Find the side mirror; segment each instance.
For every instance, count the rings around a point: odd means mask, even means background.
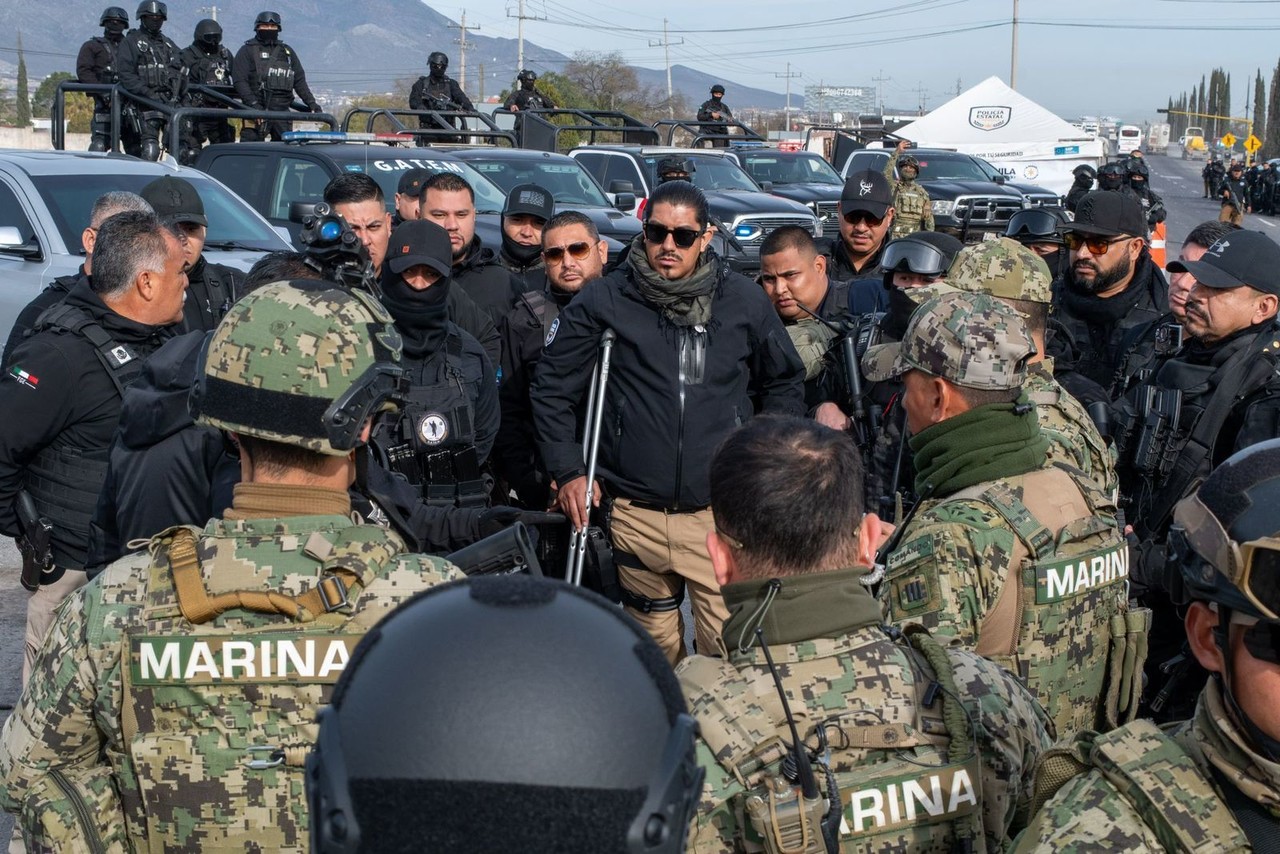
[[[636,207],[637,202],[635,194],[630,192],[615,193],[614,200],[614,207],[620,211],[625,212],[633,211]]]
[[[290,202],[289,209],[289,221],[301,224],[306,217],[315,215],[316,202],[295,202]]]
[[[1006,182],[1006,178],[1002,175],[997,175],[992,178],[992,181],[998,185],[1002,185],[1003,186]]]
[[[761,188],[764,193],[771,193],[773,188],[773,182],[768,180],[763,180],[758,182]]]
[[[630,193],[635,194],[634,185],[632,182],[623,180],[612,180],[609,185],[608,192],[615,195],[619,194]]]
[[[38,244],[33,239],[33,243],[24,243],[18,228],[14,226],[0,226],[0,253],[16,255],[23,258],[37,260],[42,259],[43,254]]]

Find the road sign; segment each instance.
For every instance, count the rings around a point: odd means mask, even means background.
[[[1229,149],[1233,147],[1237,141],[1235,136],[1229,132],[1220,137],[1222,145]]]
[[[1261,146],[1261,140],[1255,135],[1251,134],[1244,142],[1244,149],[1251,154],[1257,151]]]

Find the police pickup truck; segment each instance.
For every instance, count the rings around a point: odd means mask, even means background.
[[[822,157],[814,152],[801,150],[787,151],[758,144],[745,143],[730,146],[728,153],[766,192],[804,204],[813,212],[827,237],[838,233],[838,207],[844,181],[840,174]]]

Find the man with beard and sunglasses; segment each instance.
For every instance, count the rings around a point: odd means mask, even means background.
[[[1174,550],[1164,581],[1185,608],[1183,635],[1194,658],[1212,673],[1188,719],[1170,730],[1141,719],[1101,736],[1082,735],[1042,759],[1037,770],[1036,814],[1013,850],[1020,852],[1129,851],[1265,851],[1273,849],[1276,823],[1273,811],[1280,798],[1280,550],[1280,440],[1271,440],[1235,454],[1214,471],[1193,496],[1183,499],[1175,509]]]
[[[1068,251],[1068,266],[1062,277],[1054,282],[1056,332],[1047,345],[1058,366],[1074,370],[1106,390],[1111,390],[1121,358],[1123,343],[1132,329],[1146,324],[1168,311],[1168,286],[1145,246],[1146,215],[1139,200],[1130,193],[1095,191],[1083,197],[1077,207],[1075,221],[1061,226]],[[1081,400],[1087,397],[1066,386]]]
[[[1164,686],[1170,675],[1158,669],[1173,660],[1182,642],[1174,609],[1157,582],[1165,564],[1166,540],[1173,508],[1213,468],[1233,452],[1277,436],[1280,426],[1280,326],[1276,319],[1280,295],[1280,246],[1261,233],[1237,230],[1215,241],[1197,261],[1180,261],[1169,265],[1194,276],[1195,282],[1186,302],[1183,326],[1188,340],[1179,351],[1154,363],[1149,381],[1134,386],[1113,408],[1111,418],[1118,457],[1117,470],[1126,501],[1126,515],[1133,528],[1130,564],[1135,591],[1150,603],[1155,614],[1148,671],[1152,686]],[[1165,701],[1152,710],[1162,720],[1174,719],[1190,710]],[[1190,696],[1191,691],[1179,690],[1173,698]],[[1195,678],[1188,674],[1181,679],[1184,686]]]
[[[588,285],[564,308],[550,332],[532,384],[533,412],[543,460],[559,488],[558,503],[577,530],[587,525],[587,483],[580,426],[583,406],[604,332],[616,335],[605,397],[598,469],[608,499],[612,541],[626,608],[654,637],[673,663],[685,656],[680,605],[688,584],[699,652],[714,652],[727,611],[704,544],[714,524],[709,505],[709,458],[722,439],[756,410],[803,415],[803,365],[769,300],[758,285],[741,275],[725,272],[709,248],[714,232],[705,195],[688,181],[671,181],[656,187],[646,208],[643,233],[635,239],[623,268]],[[593,483],[590,495],[599,503],[602,491]]]

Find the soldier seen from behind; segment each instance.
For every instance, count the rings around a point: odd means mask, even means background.
[[[435,51],[428,56],[429,75],[418,77],[410,90],[409,105],[411,110],[453,111],[475,112],[475,106],[455,80],[446,74],[450,61],[443,52]],[[429,116],[419,116],[419,128],[440,130],[440,123]],[[448,125],[455,128],[460,126],[460,117],[443,117],[443,121]],[[463,138],[453,135],[439,138],[439,142],[460,142]],[[420,136],[416,140],[417,146],[428,146],[433,139]]]
[[[870,349],[863,361],[868,377],[879,381],[901,375],[919,502],[886,546],[886,573],[880,596],[890,623],[899,627],[917,623],[998,663],[1022,680],[1054,721],[1059,738],[1084,729],[1108,729],[1133,717],[1141,688],[1135,647],[1145,635],[1150,614],[1127,607],[1127,549],[1117,524],[1115,503],[1078,470],[1048,462],[1049,442],[1025,389],[1028,361],[1036,346],[1020,315],[987,294],[948,293],[929,300],[914,313],[902,341]]]
[[[360,638],[399,602],[461,573],[440,559],[403,554],[403,542],[387,529],[353,522],[348,491],[372,417],[390,403],[401,382],[399,338],[382,308],[365,293],[320,282],[278,283],[262,288],[236,304],[214,333],[201,360],[192,405],[201,423],[230,432],[239,450],[242,477],[229,510],[203,527],[174,527],[153,537],[147,551],[115,563],[60,610],[27,688],[3,733],[0,756],[3,807],[22,814],[20,824],[30,846],[39,850],[148,849],[305,851],[309,832],[302,767],[317,731],[316,718]]]
[[[92,84],[113,84],[118,82],[116,55],[129,24],[127,12],[121,7],[113,6],[105,9],[100,19],[103,35],[93,37],[83,43],[78,52],[76,66],[76,82]],[[111,97],[105,94],[90,95],[94,104],[90,127],[91,137],[89,151],[104,152],[112,149],[111,128]],[[137,154],[137,140],[136,135],[125,147],[131,153]]]
[[[321,109],[307,82],[303,66],[296,52],[279,39],[282,29],[282,20],[279,12],[263,11],[255,18],[254,37],[248,40],[238,49],[233,62],[233,79],[238,98],[251,109],[270,111],[289,111],[296,93],[311,113],[320,113]],[[273,140],[279,142],[292,127],[292,122],[276,120],[248,120],[243,123],[240,139],[244,142]]]
[[[170,108],[178,107],[185,94],[188,73],[183,65],[179,46],[162,31],[167,15],[167,5],[159,0],[144,0],[137,8],[138,27],[126,34],[116,54],[116,71],[120,85],[129,92]],[[143,159],[154,161],[160,158],[163,135],[167,127],[166,114],[160,110],[132,101],[122,119],[133,125],[132,132],[141,140],[139,154]]]
[[[1037,771],[1036,804],[1041,805],[1015,851],[1069,854],[1106,849],[1136,852],[1191,851],[1269,851],[1275,844],[1274,806],[1280,799],[1280,607],[1277,545],[1280,535],[1280,442],[1273,439],[1233,454],[1175,509],[1169,564],[1163,580],[1185,613],[1182,623],[1189,654],[1212,675],[1179,725],[1163,728],[1141,719],[1104,735],[1085,734],[1054,751]]]
[[[222,44],[223,30],[217,20],[203,19],[197,23],[192,44],[182,51],[182,62],[188,70],[188,83],[202,85],[219,90],[221,94],[234,97],[235,92],[232,83],[233,54]],[[229,143],[235,141],[235,133],[228,119],[214,118],[187,119],[184,125],[183,144],[180,159],[183,164],[192,165],[204,143]],[[225,103],[207,95],[198,95],[192,101],[192,106],[226,108]]]
[[[711,459],[710,481],[715,526],[705,541],[730,614],[711,650],[682,662],[677,671],[687,701],[699,724],[698,761],[708,774],[688,850],[697,854],[734,854],[751,851],[849,851],[1002,850],[1024,820],[1036,760],[1050,744],[1052,729],[1039,706],[1014,676],[974,653],[945,645],[917,626],[903,634],[883,626],[880,605],[865,585],[883,530],[877,515],[863,512],[860,456],[844,437],[810,421],[764,415],[729,435]],[[807,793],[797,748],[803,751],[816,785]],[[919,808],[913,791],[934,793],[928,809]]]
[[[934,231],[932,204],[927,191],[918,182],[920,163],[916,156],[905,153],[910,145],[909,141],[900,139],[892,156],[887,159],[884,170],[885,176],[892,184],[894,197],[893,202],[895,213],[891,237],[897,239],[919,231]]]

